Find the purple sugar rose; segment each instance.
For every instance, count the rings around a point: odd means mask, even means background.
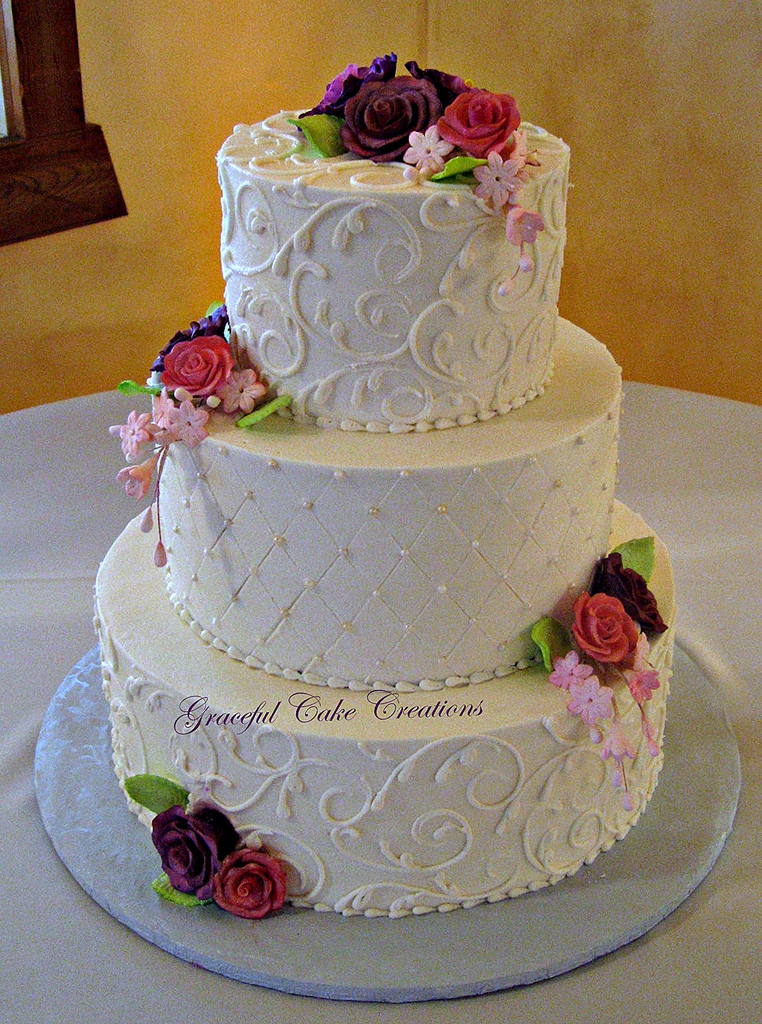
[[[363,83],[373,81],[383,81],[395,78],[397,58],[395,53],[389,55],[376,57],[369,67],[359,67],[355,64],[351,64],[328,84],[324,97],[314,108],[300,115],[302,117],[323,114],[343,117],[346,103],[349,99],[357,94]]]
[[[443,108],[434,86],[427,80],[404,76],[384,81],[365,82],[357,94],[348,101],[345,108],[346,121],[341,130],[341,139],[346,149],[358,156],[378,162],[388,162],[402,158],[409,146],[409,135],[415,131],[424,133],[441,115]]]
[[[667,628],[660,615],[655,597],[649,589],[643,577],[634,570],[623,566],[621,553],[613,552],[606,557],[600,560],[595,570],[590,589],[590,595],[601,593],[618,599],[622,604],[628,616],[639,624],[643,630],[656,633],[663,633]]]
[[[164,360],[167,354],[181,341],[192,340],[200,336],[209,336],[216,335],[224,338],[225,330],[228,324],[227,307],[223,304],[212,312],[210,316],[202,318],[198,321],[192,321],[189,328],[177,332],[161,351],[151,367],[151,371],[161,373],[165,368]]]
[[[458,95],[471,90],[472,87],[468,86],[461,77],[448,74],[435,69],[421,69],[416,61],[408,61],[405,66],[414,79],[426,79],[433,84],[444,109],[450,105]]]
[[[188,814],[178,805],[156,815],[152,824],[152,840],[161,857],[162,866],[173,888],[181,892],[195,895],[200,900],[211,899],[213,894],[213,880],[223,861],[239,844],[239,835],[224,814],[212,808],[203,808],[192,814]]]

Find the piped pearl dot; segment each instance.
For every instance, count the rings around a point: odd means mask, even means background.
[[[342,621],[342,627],[341,627],[344,632],[348,632],[351,631],[352,627],[352,623],[348,621],[344,621],[343,623]]]
[[[401,478],[408,478],[410,474],[408,470],[406,469],[402,469],[399,474]]]
[[[376,507],[371,507],[369,510],[369,515],[373,517],[377,517],[380,513],[380,509]]]
[[[313,502],[309,500],[306,500],[302,501],[302,508],[306,510],[312,510],[313,508]]]
[[[280,547],[284,546],[286,542],[286,538],[281,535],[274,535],[273,539],[275,544]]]
[[[343,547],[339,549],[339,552],[342,557],[348,557],[350,552],[348,547]]]
[[[448,510],[448,508],[446,504],[441,504],[437,506],[437,512],[441,514],[446,514]]]
[[[278,467],[278,463],[276,459],[269,459],[268,462],[268,467],[272,469],[277,469]]]
[[[186,497],[187,498],[184,498],[182,503],[185,508],[189,508],[191,504],[191,502],[190,498]]]
[[[197,583],[198,581],[198,575],[195,573],[193,573],[190,578],[192,583]]]
[[[442,584],[437,587],[438,593],[443,594],[447,593],[447,586],[443,584]]]
[[[342,470],[335,470],[333,475],[336,480],[343,480],[345,477],[345,472]]]

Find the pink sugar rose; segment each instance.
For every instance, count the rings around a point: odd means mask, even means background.
[[[217,335],[202,336],[179,342],[165,356],[165,368],[161,375],[161,382],[170,390],[183,389],[193,396],[205,398],[215,393],[229,377],[233,369],[233,359],[230,348],[225,339]]]
[[[124,484],[127,495],[140,501],[148,492],[153,472],[158,460],[157,455],[136,466],[128,466],[119,471],[117,481]]]
[[[574,622],[572,629],[576,642],[583,651],[599,662],[627,666],[631,666],[635,656],[639,635],[638,627],[626,613],[619,599],[598,593],[592,597],[584,591],[574,603]]]
[[[494,151],[501,152],[509,141],[514,131],[519,127],[520,117],[515,98],[506,94],[495,94],[485,90],[473,89],[462,93],[445,109],[437,124],[440,137],[458,147],[471,156],[478,158],[487,158],[489,153]]]
[[[285,902],[286,888],[286,873],[283,864],[274,857],[260,850],[244,848],[231,853],[226,857],[214,878],[213,889],[213,900],[223,909],[239,917],[250,919],[260,919],[272,911],[280,909]]]

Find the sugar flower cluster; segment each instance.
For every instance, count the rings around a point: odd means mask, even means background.
[[[172,443],[182,442],[193,449],[207,437],[206,426],[211,410],[240,416],[239,425],[246,425],[245,418],[263,415],[286,403],[286,399],[275,399],[263,408],[262,403],[268,393],[268,386],[254,368],[237,369],[226,334],[228,323],[226,308],[221,306],[183,331],[178,332],[156,358],[146,386],[127,380],[118,387],[125,394],[150,394],[152,401],[151,413],[132,410],[124,424],[112,425],[109,433],[120,438],[122,449],[128,464],[116,476],[129,496],[141,501],[148,493],[155,475],[155,497],[159,534],[154,554],[155,565],[163,567],[168,559],[161,535],[161,518],[159,512],[160,481],[167,454]],[[150,532],[153,525],[152,509],[150,505],[140,523],[144,532]]]
[[[164,874],[154,882],[152,888],[163,898],[187,907],[213,902],[233,915],[250,920],[258,920],[284,906],[287,890],[287,871],[283,862],[263,848],[255,832],[250,835],[246,843],[223,812],[213,806],[199,803],[189,808],[189,794],[173,781],[159,776],[137,775],[126,778],[125,787],[130,797],[155,813],[152,823],[152,841],[160,857]]]
[[[476,193],[490,212],[505,214],[507,240],[521,249],[517,271],[501,285],[500,293],[507,296],[518,271],[531,271],[534,264],[525,249],[545,227],[541,215],[519,206],[519,194],[536,162],[529,150],[516,101],[511,95],[476,88],[461,77],[433,69],[423,69],[414,61],[406,62],[407,75],[397,76],[397,58],[394,53],[374,59],[368,67],[351,64],[328,84],[324,98],[296,122],[313,142],[330,136],[332,143],[322,154],[334,156],[345,152],[377,162],[404,161],[408,166],[406,176],[413,181],[472,183]]]
[[[646,580],[632,566],[625,566],[620,552],[614,551],[598,563],[589,590],[582,593],[574,603],[574,616],[570,636],[561,623],[545,618],[532,631],[550,671],[549,682],[568,694],[567,711],[588,726],[591,742],[601,745],[601,758],[614,762],[613,785],[623,791],[623,807],[630,812],[634,807],[627,780],[627,764],[636,758],[636,750],[623,725],[618,692],[626,688],[640,711],[642,731],[650,757],[658,757],[660,750],[654,726],[648,716],[647,705],[660,685],[659,677],[649,660],[651,647],[646,632],[661,633],[666,629]],[[653,540],[647,538],[632,544],[652,546]]]

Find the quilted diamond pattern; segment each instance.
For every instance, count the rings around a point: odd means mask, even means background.
[[[539,616],[565,607],[588,582],[590,569],[607,544],[615,470],[617,417],[600,417],[581,434],[564,437],[534,456],[504,456],[473,464],[400,470],[380,464],[357,469],[279,460],[234,445],[208,440],[195,449],[173,445],[162,482],[162,518],[169,540],[170,588],[188,615],[239,655],[272,671],[303,672],[343,682],[411,682],[488,673],[530,653],[526,632]]]

